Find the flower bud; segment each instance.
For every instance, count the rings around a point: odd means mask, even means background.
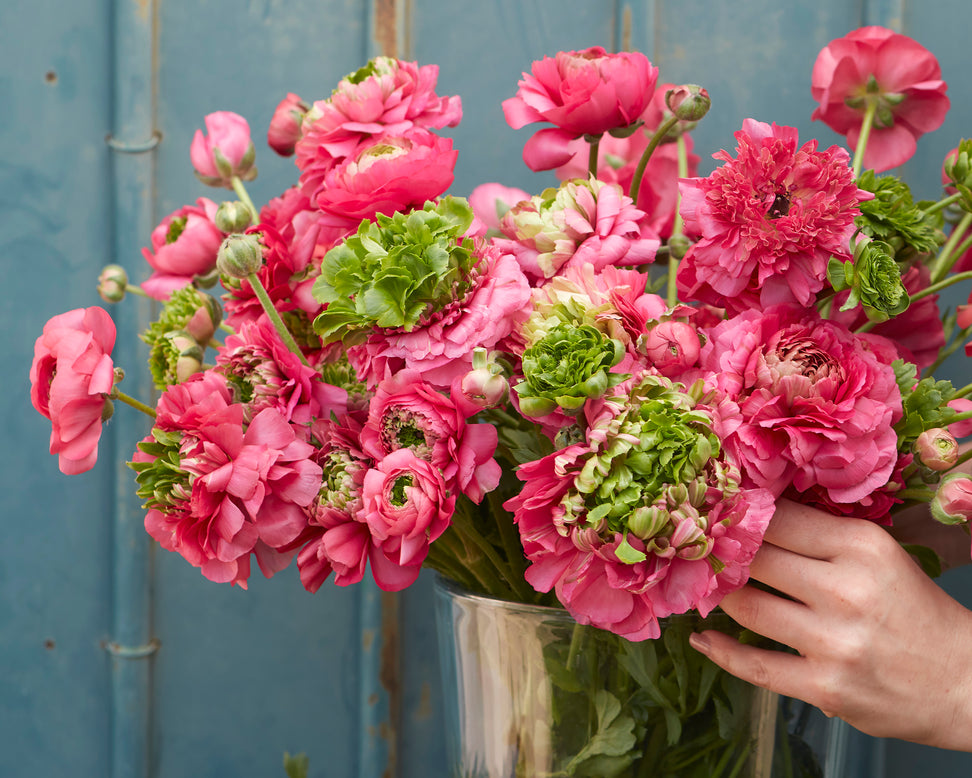
[[[128,281],[128,276],[124,268],[116,264],[111,264],[104,267],[99,276],[97,290],[102,299],[110,303],[120,302],[125,297]]]
[[[258,234],[241,234],[237,233],[229,236],[224,240],[219,250],[217,260],[217,267],[221,274],[233,278],[245,278],[260,269],[263,263],[262,248]]]
[[[669,250],[670,257],[674,260],[682,260],[691,246],[691,241],[685,236],[680,234],[678,235],[673,235],[668,239],[667,243]]]
[[[947,470],[954,466],[958,458],[958,444],[954,436],[947,429],[936,428],[923,431],[914,443],[914,451],[921,464],[930,469],[938,472]]]
[[[169,341],[174,362],[172,366],[176,381],[181,383],[203,369],[203,350],[197,341],[190,335],[183,331],[174,331],[166,335],[166,339]]]
[[[687,84],[669,89],[665,96],[666,105],[676,118],[683,121],[698,121],[706,115],[711,105],[711,100],[706,88],[693,84]]]
[[[198,291],[198,296],[202,299],[202,303],[196,311],[185,324],[183,329],[190,335],[202,346],[206,346],[212,338],[222,319],[223,310],[218,301],[210,295]]]
[[[931,514],[936,520],[944,524],[961,524],[969,521],[972,516],[972,477],[962,473],[956,473],[947,476],[943,479],[930,503]]]
[[[218,206],[214,219],[215,226],[222,232],[229,234],[242,232],[252,225],[253,217],[249,207],[239,201],[224,201]]]
[[[644,336],[644,352],[653,366],[661,373],[668,376],[681,372],[695,364],[699,357],[701,349],[701,343],[698,332],[689,323],[678,321],[663,321],[650,329]]]
[[[505,376],[499,374],[495,374],[487,368],[471,371],[464,376],[461,383],[462,393],[472,402],[483,409],[496,407],[504,403],[509,395],[509,383]]]
[[[658,505],[639,506],[628,516],[626,524],[630,532],[642,540],[647,540],[659,534],[669,522],[670,516],[664,508]]]
[[[269,126],[267,140],[270,147],[281,156],[290,156],[294,153],[296,144],[301,138],[303,120],[309,109],[308,105],[303,102],[299,96],[293,93],[289,93],[277,106]]]

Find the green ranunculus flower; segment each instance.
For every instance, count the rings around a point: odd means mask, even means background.
[[[828,269],[828,277],[836,292],[850,288],[850,295],[840,310],[850,310],[860,304],[871,321],[880,323],[905,311],[910,306],[910,296],[902,281],[900,267],[895,260],[892,246],[882,241],[869,240],[865,239],[856,247],[853,262],[841,262],[832,257]]]

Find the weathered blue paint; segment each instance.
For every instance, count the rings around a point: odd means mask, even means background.
[[[85,476],[63,477],[45,448],[48,426],[29,406],[25,391],[32,343],[47,318],[70,308],[98,304],[93,280],[102,264],[115,258],[140,280],[148,274],[139,252],[156,220],[197,196],[222,197],[197,185],[188,162],[188,143],[207,112],[223,108],[248,116],[258,143],[260,176],[250,188],[258,203],[281,192],[296,177],[292,161],[277,159],[260,143],[276,103],[289,91],[311,100],[326,96],[338,79],[381,50],[440,66],[439,92],[462,95],[466,119],[451,134],[460,153],[454,193],[467,194],[477,183],[493,179],[535,191],[554,179],[525,169],[519,152],[530,131],[509,129],[499,107],[534,58],[588,45],[646,50],[667,82],[696,81],[710,89],[714,109],[693,135],[704,171],[747,116],[797,127],[826,146],[841,140],[810,118],[809,70],[820,46],[862,23],[881,23],[911,34],[939,55],[954,105],[942,131],[920,141],[918,155],[906,168],[923,197],[936,193],[938,162],[971,124],[965,33],[971,12],[962,0],[909,5],[900,0],[713,3],[709,0],[562,0],[552,3],[393,0],[8,0],[0,5],[0,241],[5,280],[0,320],[0,361],[13,378],[0,398],[0,417],[7,440],[0,473],[5,538],[0,557],[0,776],[279,776],[283,751],[309,753],[312,777],[444,774],[440,696],[428,577],[401,595],[383,595],[372,585],[305,593],[291,568],[268,582],[255,573],[248,592],[212,584],[171,553],[151,554],[131,492],[131,473],[121,465],[145,421],[122,405],[106,431],[100,464]],[[968,774],[971,758],[889,742],[887,766],[861,763],[856,774],[891,777]],[[128,372],[125,387],[135,394],[139,343],[125,334],[117,351]],[[110,149],[104,138],[135,145],[151,139],[154,128],[163,134],[158,148],[137,155]],[[972,605],[972,573],[946,575],[945,586]],[[129,299],[111,311],[129,329],[147,313]],[[116,646],[135,651],[160,640],[152,658],[121,658]],[[968,382],[968,366],[953,359],[955,381]]]

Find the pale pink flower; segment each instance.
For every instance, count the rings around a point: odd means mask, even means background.
[[[856,150],[868,100],[877,100],[878,107],[864,153],[863,166],[880,172],[902,164],[914,155],[917,137],[940,127],[950,105],[939,64],[932,53],[909,37],[879,26],[869,26],[860,28],[831,42],[819,53],[812,71],[811,94],[819,104],[811,118],[822,121],[839,134],[846,135],[849,146]]]
[[[563,164],[572,156],[567,144],[573,139],[586,134],[598,136],[610,130],[624,128],[638,121],[652,96],[658,71],[643,54],[636,52],[607,53],[603,47],[595,46],[581,51],[560,52],[554,57],[548,57],[532,62],[531,74],[523,73],[516,96],[505,100],[502,107],[508,124],[516,130],[534,122],[549,122],[555,127],[538,130],[524,146],[523,159],[532,170],[547,170]]]
[[[486,228],[494,234],[500,234],[500,222],[508,210],[522,201],[530,200],[531,195],[522,189],[507,187],[497,183],[485,183],[474,188],[468,198],[469,203],[473,210],[476,217]]]
[[[186,205],[169,214],[151,232],[151,248],[143,247],[142,254],[153,270],[152,275],[141,285],[146,294],[158,300],[167,300],[173,291],[188,285],[198,276],[204,276],[215,270],[218,251],[225,235],[213,223],[217,207],[216,203],[206,198],[199,198],[194,205]]]
[[[249,125],[245,118],[233,112],[218,111],[205,116],[206,132],[196,129],[190,148],[190,159],[197,176],[204,184],[232,189],[232,178],[237,177],[243,180],[251,180],[257,173],[253,166],[255,150],[251,137]]]
[[[446,191],[452,183],[458,152],[453,149],[451,139],[441,138],[422,128],[414,128],[400,135],[379,136],[329,170],[313,198],[322,213],[321,222],[332,227],[354,228],[364,219],[370,219],[380,212],[387,215],[422,207],[426,201],[433,200]]]
[[[972,478],[966,473],[955,473],[947,476],[940,483],[930,504],[932,515],[939,521],[946,524],[963,524],[972,521]]]
[[[88,471],[96,464],[103,421],[110,416],[111,407],[107,397],[114,385],[114,366],[111,357],[116,335],[114,323],[107,312],[97,306],[85,309],[77,309],[55,316],[45,324],[42,334],[35,342],[33,362],[30,369],[31,401],[36,410],[51,421],[50,454],[58,456],[59,470],[69,475]]]
[[[972,418],[959,421],[949,424],[949,429],[956,438],[963,438],[972,435]],[[964,397],[953,399],[946,404],[951,408],[957,413],[966,413],[972,411],[972,400]]]
[[[653,261],[660,241],[647,222],[645,216],[621,190],[620,186],[592,179],[564,182],[558,188],[517,204],[501,220],[501,230],[506,237],[494,240],[504,250],[513,252],[524,272],[533,279],[550,278],[572,267],[590,264],[597,270],[607,267],[648,264]]]
[[[303,119],[310,107],[302,101],[299,95],[289,92],[286,97],[277,105],[269,125],[267,138],[269,146],[278,154],[285,157],[293,155],[295,147],[301,136]]]
[[[457,496],[449,493],[441,473],[428,462],[419,458],[410,448],[401,448],[390,453],[365,473],[361,493],[363,514],[371,533],[374,546],[370,559],[376,582],[384,591],[397,591],[414,583],[431,544],[449,527]]]
[[[301,171],[300,184],[311,191],[317,191],[327,171],[340,160],[352,154],[363,143],[368,144],[373,136],[403,134],[413,127],[438,128],[457,125],[462,117],[461,99],[457,96],[441,97],[434,92],[438,75],[438,65],[419,65],[382,56],[373,59],[365,67],[343,79],[329,98],[315,103],[305,117],[302,136],[296,145],[296,164]]]
[[[891,362],[899,357],[892,344],[876,335],[855,335],[835,322],[824,320],[797,306],[776,306],[764,311],[746,311],[710,329],[701,357],[701,368],[710,374],[712,383],[738,404],[742,423],[725,441],[750,481],[779,495],[791,486],[800,494],[819,487],[833,503],[851,504],[860,502],[887,485],[898,462],[897,437],[893,426],[902,415],[901,397]]]
[[[369,406],[369,415],[360,436],[362,450],[377,461],[402,448],[407,448],[441,472],[448,489],[461,491],[477,503],[498,484],[501,472],[493,457],[497,442],[497,429],[489,423],[468,424],[464,413],[451,398],[424,381],[416,370],[402,370],[378,384]]]
[[[958,444],[950,429],[932,428],[923,431],[918,437],[914,444],[915,453],[920,463],[934,471],[943,471],[948,470],[956,464],[959,454]]]
[[[408,332],[395,330],[375,330],[364,344],[348,346],[347,356],[360,380],[372,388],[385,376],[405,368],[419,371],[424,381],[438,388],[447,389],[455,378],[463,376],[472,368],[472,350],[478,346],[491,350],[529,316],[531,293],[529,284],[514,257],[492,245],[477,241],[476,252],[481,260],[476,266],[470,288],[463,299],[451,303]]]
[[[859,202],[871,196],[856,187],[846,151],[836,146],[819,153],[815,140],[798,147],[797,130],[747,119],[735,135],[738,144],[735,158],[723,150],[712,156],[725,163],[706,178],[683,179],[679,184],[683,199],[680,208],[687,234],[698,239],[678,267],[679,297],[685,301],[697,301],[729,309],[729,313],[786,302],[809,306],[826,283],[826,270],[829,257],[849,260],[848,241],[854,231]]]

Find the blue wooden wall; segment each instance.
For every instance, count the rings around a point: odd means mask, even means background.
[[[714,107],[694,136],[705,170],[746,116],[792,125],[826,145],[840,140],[810,120],[809,71],[820,47],[862,23],[884,24],[906,32],[936,52],[954,104],[943,130],[923,140],[907,172],[923,196],[936,193],[939,160],[972,125],[972,102],[965,70],[970,9],[963,0],[892,1],[634,0],[533,0],[4,0],[0,5],[0,332],[0,361],[8,378],[0,402],[4,436],[0,472],[0,776],[221,777],[279,776],[283,751],[307,751],[315,778],[439,775],[444,770],[429,579],[400,596],[386,596],[367,586],[306,594],[291,569],[268,581],[256,577],[248,592],[209,583],[179,558],[151,548],[123,461],[146,426],[123,407],[106,429],[99,466],[85,476],[63,477],[46,451],[48,424],[29,406],[27,380],[33,341],[48,318],[67,309],[98,304],[93,282],[102,264],[116,260],[144,278],[140,249],[159,218],[202,194],[190,170],[187,145],[206,113],[220,108],[245,114],[260,139],[278,100],[290,91],[315,100],[374,54],[385,52],[441,66],[439,93],[462,95],[466,119],[452,134],[460,153],[454,193],[463,194],[485,179],[536,190],[550,181],[523,168],[519,148],[528,135],[509,130],[498,106],[534,58],[588,45],[642,49],[660,67],[663,81],[701,83],[709,89]],[[886,777],[970,774],[972,758],[888,742]],[[260,148],[260,176],[250,189],[258,201],[277,194],[295,178],[293,165]],[[141,353],[133,335],[122,336],[115,360],[129,368],[126,390],[136,394]],[[151,312],[129,300],[112,310],[133,331]],[[946,577],[945,584],[972,607],[972,577],[965,570]]]

